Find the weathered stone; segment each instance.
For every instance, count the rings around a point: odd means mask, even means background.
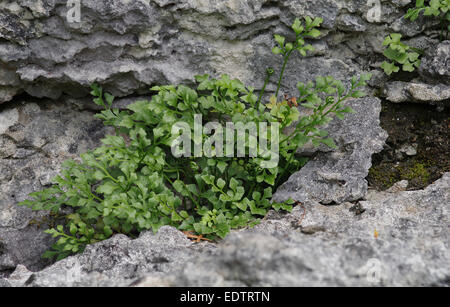
[[[440,180],[422,191],[379,192],[373,191],[358,205],[365,210],[358,212],[351,210],[352,203],[336,206],[323,206],[315,202],[307,202],[297,207],[289,214],[271,213],[263,223],[252,230],[235,231],[223,242],[216,246],[210,243],[193,244],[185,238],[183,234],[170,227],[162,227],[158,234],[144,233],[137,239],[133,240],[121,235],[91,246],[83,254],[68,258],[40,272],[32,274],[22,267],[18,268],[6,282],[12,285],[45,286],[207,286],[448,286],[450,276],[449,255],[448,211],[450,202],[450,172]]]
[[[383,91],[383,95],[385,96],[388,101],[395,103],[410,102],[414,102],[432,104],[448,102],[450,99],[450,86],[445,84],[437,84],[435,85],[422,83],[417,81],[409,82],[395,81],[393,82],[387,83]]]
[[[26,285],[27,282],[33,273],[26,268],[26,267],[22,265],[18,265],[14,271],[8,278],[8,282],[10,286],[15,287],[20,287]]]
[[[209,73],[215,75],[227,73],[257,88],[263,85],[266,66],[280,64],[271,53],[273,32],[285,33],[295,17],[311,16],[324,18],[322,38],[313,42],[320,48],[313,56],[324,56],[318,60],[340,59],[353,66],[351,59],[357,59],[358,65],[368,67],[382,50],[382,42],[389,28],[407,31],[407,35],[421,42],[428,35],[417,35],[434,26],[433,19],[414,23],[415,26],[401,18],[406,11],[406,1],[386,2],[381,3],[379,22],[368,17],[374,9],[367,1],[359,0],[342,1],[335,0],[305,1],[301,0],[277,1],[260,0],[251,2],[240,0],[214,1],[173,1],[151,0],[127,1],[83,0],[81,8],[81,22],[68,22],[66,0],[15,1],[4,0],[0,6],[0,37],[4,37],[0,44],[0,59],[8,68],[0,68],[0,102],[8,101],[23,91],[34,97],[58,99],[63,93],[78,98],[88,95],[90,83],[99,83],[108,91],[117,96],[124,96],[146,93],[150,85],[169,83],[191,83],[195,74]],[[294,91],[300,68],[292,64],[293,69],[287,72],[286,79],[293,81],[283,86],[286,91]],[[275,80],[269,87],[273,89]],[[6,70],[9,77],[3,75]]]
[[[11,287],[11,284],[7,281],[3,279],[0,279],[0,288],[4,288]]]
[[[406,37],[414,37],[426,31],[427,28],[431,28],[439,25],[440,23],[439,19],[435,18],[421,18],[415,21],[412,21],[408,19],[401,17],[392,24],[391,27],[393,31],[391,32],[397,32],[402,34]]]
[[[180,286],[448,286],[450,274],[449,259],[448,206],[450,202],[450,173],[435,184],[422,191],[393,193],[376,193],[371,199],[361,202],[366,211],[361,215],[356,215],[344,206],[327,207],[312,203],[305,203],[306,217],[302,218],[304,211],[303,207],[297,207],[292,214],[271,217],[253,231],[234,233],[219,247],[217,254],[200,258],[197,262],[191,263],[177,276],[175,285]],[[324,228],[326,232],[320,231],[312,235],[300,234],[301,230],[308,227]]]
[[[418,152],[417,150],[418,146],[418,144],[414,144],[408,145],[410,144],[406,144],[403,146],[398,150],[400,154],[401,153],[405,154],[408,156],[416,156]]]
[[[392,193],[396,193],[406,191],[409,185],[409,183],[407,180],[403,180],[403,181],[398,182],[394,184],[391,188],[390,188],[385,192]]]
[[[19,93],[21,89],[9,86],[0,86],[0,103],[9,101],[13,99],[15,95]]]
[[[422,63],[419,72],[423,78],[430,80],[432,82],[436,82],[436,81],[445,83],[450,86],[450,41],[448,40],[439,44],[434,48],[430,48],[431,52],[422,59]]]
[[[304,201],[313,200],[325,204],[339,203],[358,200],[364,197],[368,187],[365,179],[371,166],[371,158],[373,154],[382,150],[388,134],[379,127],[379,115],[381,111],[381,105],[379,100],[374,98],[366,98],[355,100],[348,104],[355,110],[356,114],[347,116],[346,121],[335,120],[326,128],[330,135],[336,142],[339,148],[337,151],[329,148],[319,148],[321,152],[312,159],[308,164],[295,174],[282,186],[278,190],[273,198],[278,201],[284,201],[291,198],[297,201]]]
[[[365,22],[363,21],[361,17],[352,15],[341,15],[339,19],[338,20],[338,28],[341,30],[345,31],[362,32],[366,31],[367,27]]]
[[[215,246],[211,244],[194,244],[180,232],[170,227],[162,227],[155,236],[150,232],[142,233],[139,238],[134,240],[122,235],[118,235],[106,241],[88,247],[83,254],[67,258],[40,272],[34,274],[20,267],[7,279],[13,286],[22,285],[45,287],[54,286],[126,286],[147,274],[153,274],[161,280],[167,274],[181,270],[186,263],[191,261],[200,254],[209,254],[214,251]]]
[[[10,127],[18,123],[19,118],[19,114],[17,109],[11,109],[0,113],[0,134],[4,134]]]

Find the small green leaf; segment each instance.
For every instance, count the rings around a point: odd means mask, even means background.
[[[222,174],[227,170],[228,166],[228,164],[226,162],[220,161],[217,163],[217,167]]]
[[[352,93],[352,97],[355,98],[361,98],[366,96],[366,94],[362,91],[356,91]]]
[[[324,139],[320,139],[319,141],[327,146],[331,148],[337,149],[338,148],[335,143],[333,139],[331,138],[328,138]]]
[[[399,67],[398,67],[393,63],[389,63],[385,61],[386,62],[383,62],[381,66],[387,75],[391,75],[392,73],[397,72],[399,71]]]
[[[101,194],[110,195],[116,190],[118,189],[118,185],[111,181],[108,181],[97,188],[96,192]]]
[[[301,23],[300,19],[296,18],[298,19],[295,19],[294,24],[293,22],[292,28],[297,35],[298,35],[303,32],[304,29]]]
[[[108,93],[105,93],[105,98],[109,107],[111,107],[115,98],[115,97]]]
[[[230,188],[234,191],[236,191],[239,184],[239,182],[234,178],[232,178],[230,182]]]
[[[185,220],[177,213],[178,212],[173,211],[171,216],[171,220],[174,222],[177,222]]]
[[[104,230],[104,233],[106,237],[110,237],[113,233],[113,231],[109,226],[105,226],[103,230]]]
[[[217,184],[217,186],[220,188],[218,189],[223,189],[225,187],[226,183],[222,178],[218,179]]]
[[[306,35],[314,38],[318,38],[321,34],[321,32],[317,29],[312,29],[311,31],[306,34]]]
[[[285,37],[284,37],[280,35],[276,35],[274,36],[275,40],[281,48],[283,48],[285,43]]]
[[[70,232],[73,236],[74,235],[77,233],[78,229],[75,224],[70,224]]]
[[[276,54],[276,55],[284,53],[283,52],[283,50],[278,47],[274,47],[272,50],[273,53]]]

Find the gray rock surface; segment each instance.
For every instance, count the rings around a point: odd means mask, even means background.
[[[353,204],[348,203],[340,206],[324,206],[311,202],[296,208],[292,214],[282,215],[274,213],[264,222],[253,230],[234,233],[220,245],[215,255],[203,257],[190,264],[173,279],[172,285],[181,286],[449,286],[450,272],[449,234],[450,184],[449,172],[440,181],[422,191],[378,192],[369,193],[366,200],[357,203],[366,211],[362,213],[356,211]],[[142,279],[139,283],[146,284],[146,279]],[[149,277],[149,281],[154,283],[154,278]]]
[[[37,273],[32,273],[20,265],[7,280],[12,286],[21,286],[25,285],[42,287],[73,286],[125,286],[130,284],[146,274],[153,274],[153,278],[162,280],[171,273],[182,270],[183,266],[188,262],[192,262],[199,254],[206,255],[214,253],[216,247],[212,244],[194,244],[182,233],[171,227],[162,227],[155,236],[150,232],[142,233],[139,238],[133,240],[123,235],[117,235],[110,239],[88,247],[83,254],[71,257],[63,260],[44,270]]]
[[[450,85],[442,84],[428,84],[421,82],[410,82],[394,81],[386,84],[383,93],[387,100],[394,103],[413,102],[432,104],[445,103],[448,107],[450,104]],[[441,81],[440,77],[435,80]]]
[[[324,204],[342,203],[348,201],[355,201],[364,197],[367,192],[368,185],[365,179],[372,164],[371,159],[373,154],[381,151],[387,138],[387,133],[380,126],[379,116],[381,111],[381,102],[375,98],[365,98],[352,101],[349,104],[357,113],[347,116],[345,121],[334,120],[327,129],[339,148],[335,150],[328,148],[319,148],[321,153],[314,156],[310,162],[298,172],[293,175],[285,184],[280,187],[274,196],[275,201],[284,201],[290,199],[303,202],[308,201],[314,201]]]
[[[47,226],[56,220],[44,212],[33,212],[27,208],[17,206],[18,202],[25,200],[29,193],[37,191],[50,184],[52,179],[58,174],[62,162],[67,159],[79,157],[79,154],[98,145],[106,130],[101,122],[93,119],[93,113],[79,110],[69,105],[42,101],[38,103],[19,103],[0,112],[0,245],[0,272],[13,269],[19,264],[25,265],[30,269],[41,269],[49,262],[41,259],[41,255],[53,242],[52,237],[43,233]]]
[[[273,215],[254,231],[234,233],[216,252],[214,245],[194,246],[174,230],[164,228],[159,235],[144,234],[136,241],[120,236],[91,247],[83,254],[60,262],[38,273],[32,273],[48,264],[39,257],[51,245],[52,239],[42,231],[54,221],[54,217],[15,206],[27,195],[51,183],[51,178],[58,173],[62,161],[95,146],[106,129],[94,120],[85,99],[93,82],[100,83],[106,90],[125,98],[117,103],[122,107],[140,95],[148,95],[148,87],[155,84],[191,83],[195,74],[227,74],[257,88],[262,87],[266,66],[279,67],[281,59],[272,55],[273,33],[288,34],[288,28],[294,18],[309,15],[324,18],[322,38],[309,42],[315,45],[316,51],[306,58],[294,57],[287,70],[282,92],[295,96],[297,81],[308,81],[319,75],[331,75],[344,81],[367,70],[376,73],[370,85],[383,90],[388,100],[427,103],[447,103],[449,79],[449,41],[438,43],[439,30],[432,19],[421,18],[412,24],[401,18],[412,0],[382,1],[380,20],[373,20],[372,9],[365,0],[255,0],[196,1],[148,0],[122,1],[82,0],[81,22],[68,22],[66,0],[4,0],[0,4],[0,104],[22,93],[35,97],[57,99],[56,103],[45,100],[23,103],[18,99],[0,108],[0,277],[15,271],[7,280],[0,280],[0,286],[41,285],[190,285],[259,285],[356,285],[365,284],[367,270],[380,263],[387,268],[379,283],[385,285],[448,285],[448,221],[445,213],[448,206],[448,175],[438,183],[424,191],[380,195],[363,203],[367,211],[359,218],[350,213],[347,205],[326,208],[323,204],[338,204],[363,198],[367,191],[366,175],[371,165],[371,155],[381,150],[387,136],[379,125],[380,100],[371,97],[349,102],[357,112],[344,121],[333,121],[328,128],[339,147],[338,151],[325,148],[302,150],[313,157],[309,164],[290,179],[274,197],[279,200],[291,197],[305,203],[308,213],[302,228],[291,227],[303,211],[298,209],[292,214],[283,216]],[[412,83],[391,82],[380,70],[383,38],[392,31],[401,32],[410,45],[426,50],[422,66]],[[193,264],[200,255],[211,272]],[[276,89],[273,79],[268,88],[269,94]],[[374,241],[375,226],[381,237]],[[67,103],[59,104],[62,94]],[[256,265],[252,267],[251,257],[255,257]],[[430,208],[423,206],[422,202],[431,203]],[[182,265],[191,263],[183,272]]]
[[[450,41],[448,40],[443,42],[432,48],[430,52],[423,58],[421,66],[419,71],[420,71],[421,76],[433,82],[439,81],[450,85]]]
[[[286,1],[259,0],[255,1],[235,0],[217,1],[213,0],[197,1],[145,0],[127,1],[81,0],[81,22],[72,22],[67,17],[70,8],[65,0],[3,0],[0,7],[0,60],[7,65],[0,66],[0,103],[11,99],[17,94],[25,92],[32,96],[56,99],[63,93],[76,98],[87,96],[90,83],[97,82],[118,97],[147,92],[150,85],[168,83],[188,83],[193,81],[193,75],[207,72],[215,75],[226,73],[258,88],[262,86],[267,65],[278,67],[280,60],[271,54],[273,32],[286,33],[294,18],[308,15],[324,18],[323,37],[315,43],[318,50],[315,54],[319,61],[331,58],[340,59],[350,65],[367,68],[379,62],[384,37],[393,29],[419,41],[428,38],[427,43],[437,43],[438,31],[433,28],[434,24],[427,19],[411,24],[402,19],[409,1],[381,2],[379,21],[371,18],[373,10],[368,1],[358,0],[292,0]],[[286,76],[295,85],[299,69],[292,69]],[[438,60],[424,71],[439,69],[442,73],[442,59]],[[292,91],[295,87],[285,83],[284,90]],[[439,52],[445,54],[445,43]]]
[[[146,233],[134,240],[118,236],[90,247],[83,254],[66,259],[38,273],[33,274],[22,267],[18,268],[6,282],[12,285],[47,286],[115,286],[120,285],[143,286],[371,286],[449,286],[450,274],[449,232],[450,172],[440,180],[422,191],[410,191],[370,192],[365,200],[357,203],[359,209],[355,209],[355,204],[348,203],[338,206],[323,206],[312,201],[298,207],[290,214],[280,214],[273,212],[256,229],[234,232],[223,242],[216,246],[210,243],[192,244],[179,232],[169,227],[163,227],[157,235]]]

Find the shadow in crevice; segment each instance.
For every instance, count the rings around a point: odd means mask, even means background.
[[[394,104],[384,101],[381,116],[381,126],[388,132],[389,136],[382,152],[373,156],[373,164],[367,179],[371,187],[380,190],[388,189],[398,182],[404,180],[409,181],[408,190],[418,190],[423,189],[442,177],[444,173],[450,172],[450,108],[438,109],[434,106],[412,103]]]

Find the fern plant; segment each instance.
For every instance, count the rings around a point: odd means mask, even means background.
[[[387,75],[399,72],[401,67],[403,71],[409,72],[413,72],[415,69],[420,67],[421,63],[420,57],[422,51],[415,48],[409,46],[401,42],[402,35],[398,33],[394,33],[387,36],[382,45],[388,48],[384,51],[383,55],[393,62],[384,61],[381,66]]]
[[[319,77],[314,82],[298,83],[299,98],[279,99],[278,94],[286,65],[295,49],[303,56],[314,47],[305,43],[305,39],[319,37],[322,19],[306,18],[304,23],[297,19],[292,26],[297,40],[288,43],[284,37],[275,35],[278,46],[273,49],[274,54],[283,55],[283,65],[278,82],[277,95],[272,97],[269,103],[262,103],[266,86],[275,71],[268,69],[264,87],[258,98],[253,89],[226,75],[216,79],[206,75],[196,77],[197,85],[196,89],[181,85],[170,85],[151,88],[156,94],[149,100],[138,101],[123,111],[113,108],[114,97],[95,84],[92,88],[93,101],[105,109],[97,115],[106,125],[116,127],[116,134],[102,139],[103,146],[81,155],[81,162],[67,161],[52,187],[32,194],[30,199],[20,203],[35,210],[49,210],[58,214],[65,205],[72,208],[73,213],[66,216],[67,224],[45,231],[58,239],[52,250],[45,253],[44,257],[55,257],[59,260],[84,250],[87,245],[107,239],[117,233],[135,236],[146,230],[157,231],[162,225],[170,225],[190,234],[211,240],[225,237],[231,230],[256,225],[270,209],[290,211],[295,202],[275,203],[271,201],[273,192],[289,175],[298,170],[307,162],[306,158],[296,156],[297,149],[310,142],[335,147],[334,142],[321,127],[333,120],[334,116],[344,120],[345,114],[355,112],[344,103],[351,98],[360,98],[365,95],[360,89],[365,86],[371,75],[353,76],[349,89],[342,82],[329,77]],[[228,123],[258,123],[270,122],[278,130],[270,130],[262,139],[268,140],[279,134],[278,142],[262,150],[257,157],[233,155],[223,157],[218,155],[218,143],[213,140]],[[174,152],[174,143],[180,136],[172,130],[179,122],[186,123],[189,134],[195,137],[188,142],[194,147],[203,144],[199,155],[177,156]],[[247,153],[255,149],[254,135],[245,130],[239,140],[235,139],[233,145],[243,141]],[[214,136],[204,130],[196,136],[196,121],[202,117],[202,123],[216,123]],[[279,162],[275,164],[267,163],[276,146],[278,150]],[[299,105],[312,110],[306,114],[300,114]],[[236,133],[225,129],[222,134]],[[287,134],[286,127],[293,127]]]

